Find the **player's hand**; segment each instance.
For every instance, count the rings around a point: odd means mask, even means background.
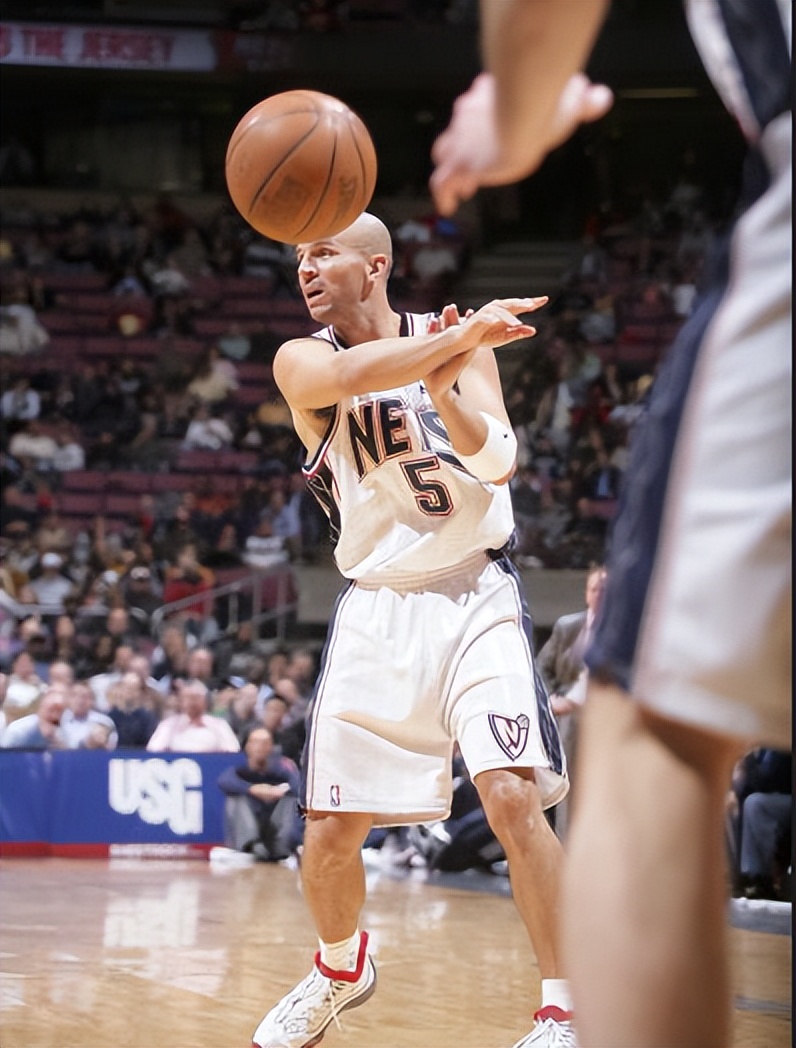
[[[536,334],[535,328],[519,318],[524,314],[538,310],[548,302],[548,295],[531,298],[518,298],[496,299],[486,304],[470,315],[462,326],[462,334],[469,350],[475,340],[475,346],[486,346],[493,349]]]
[[[451,389],[456,383],[461,373],[471,360],[478,347],[459,354],[437,368],[424,377],[423,381],[427,391],[432,398],[438,397]],[[462,318],[456,305],[450,304],[444,307],[440,314],[429,321],[428,328],[428,334],[434,334],[452,327],[459,326],[473,315],[474,310],[468,309]]]
[[[529,135],[518,143],[512,155],[500,140],[497,120],[496,83],[492,74],[482,72],[455,102],[451,122],[434,143],[431,153],[435,168],[430,180],[430,189],[437,211],[445,216],[454,213],[460,203],[472,197],[480,187],[511,184],[531,175],[541,164],[549,152],[565,142],[581,124],[595,121],[606,114],[613,103],[613,94],[606,85],[594,84],[582,73],[574,74],[566,84],[551,119],[541,135]]]

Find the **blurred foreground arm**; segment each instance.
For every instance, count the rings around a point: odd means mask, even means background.
[[[438,211],[448,215],[482,186],[507,184],[523,179],[538,168],[549,152],[566,141],[580,124],[600,119],[610,108],[614,98],[607,86],[592,84],[582,72],[610,5],[608,0],[481,0],[482,46],[487,72],[477,77],[467,92],[455,101],[452,121],[433,146],[432,157],[436,166],[429,185]]]

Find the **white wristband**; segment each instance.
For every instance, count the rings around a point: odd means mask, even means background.
[[[485,412],[479,412],[487,425],[487,434],[485,442],[478,452],[471,456],[457,455],[463,466],[474,476],[483,482],[495,483],[508,477],[514,467],[517,447],[516,437],[512,429]]]

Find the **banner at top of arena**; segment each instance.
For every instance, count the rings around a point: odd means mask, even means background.
[[[47,23],[3,22],[0,26],[0,63],[12,65],[29,65],[57,67],[159,71],[210,72],[218,67],[218,55],[213,30],[176,29],[168,27],[145,27],[74,25]]]

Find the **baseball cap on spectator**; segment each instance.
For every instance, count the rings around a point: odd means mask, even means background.
[[[51,551],[44,554],[41,559],[41,566],[44,568],[60,568],[62,565],[62,558],[56,553]]]

